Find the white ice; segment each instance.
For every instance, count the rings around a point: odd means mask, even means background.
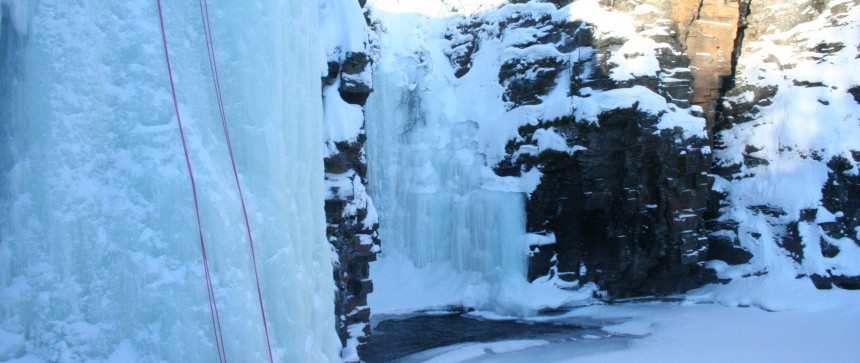
[[[506,142],[518,138],[517,127],[572,114],[584,122],[595,122],[599,112],[638,104],[640,110],[660,117],[658,129],[681,127],[687,136],[704,136],[704,120],[670,104],[659,95],[642,86],[605,91],[586,90],[578,96],[570,96],[568,86],[555,87],[537,104],[510,109],[502,99],[504,89],[498,81],[499,67],[512,58],[533,59],[562,56],[553,46],[539,45],[521,49],[518,44],[538,36],[541,30],[532,27],[512,28],[499,35],[501,21],[518,13],[545,14],[557,20],[582,20],[595,26],[598,35],[623,37],[629,46],[616,52],[613,77],[621,80],[655,73],[657,44],[636,32],[630,15],[603,10],[594,0],[583,0],[559,9],[548,3],[507,4],[499,8],[498,1],[425,1],[371,0],[369,13],[378,31],[371,36],[375,52],[374,87],[366,108],[369,191],[379,213],[383,254],[370,268],[375,289],[368,299],[373,312],[391,313],[459,306],[527,316],[542,308],[552,308],[589,298],[595,286],[584,286],[578,291],[560,290],[578,286],[553,279],[542,279],[529,284],[525,280],[529,238],[525,232],[525,201],[540,183],[541,173],[535,169],[517,177],[499,177],[489,168],[504,158]],[[444,51],[451,45],[442,35],[463,20],[464,14],[477,16],[485,22],[480,32],[484,33],[469,72],[458,80]],[[585,149],[580,145],[569,145],[553,127],[535,131],[536,146],[521,147],[516,153],[536,153],[549,149],[572,153]],[[563,70],[556,81],[560,85],[569,85],[570,71]]]
[[[168,81],[155,2],[24,2],[3,0],[0,8],[13,14],[2,22],[0,102],[2,153],[0,169],[0,361],[59,362],[102,361],[215,361],[216,356],[189,181],[186,173]],[[279,361],[339,361],[340,343],[334,331],[332,271],[323,210],[323,139],[317,1],[266,2],[210,1],[212,29],[233,146],[255,240],[264,301],[275,355]],[[179,102],[200,199],[203,226],[228,359],[235,361],[265,361],[266,349],[242,214],[218,115],[197,3],[164,2],[164,14]]]
[[[781,311],[766,311],[756,307],[731,307],[710,303],[698,304],[690,300],[679,302],[635,302],[612,305],[596,305],[575,309],[562,315],[550,317],[535,317],[530,320],[598,327],[608,335],[602,336],[574,330],[569,336],[535,337],[530,340],[509,340],[489,342],[475,342],[437,348],[405,357],[402,362],[434,362],[445,356],[445,363],[476,362],[512,363],[528,361],[554,363],[593,362],[759,362],[767,361],[792,362],[826,361],[831,362],[854,361],[860,351],[854,342],[857,336],[857,324],[860,319],[860,296],[851,292],[837,291],[800,294],[781,294],[787,303]]]

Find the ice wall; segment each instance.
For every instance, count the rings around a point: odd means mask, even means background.
[[[383,71],[374,81],[376,88],[369,100],[367,113],[369,172],[372,195],[380,210],[380,232],[383,243],[383,259],[393,254],[405,256],[418,268],[443,263],[459,271],[480,273],[484,281],[494,285],[505,280],[520,280],[525,284],[525,238],[524,193],[486,190],[484,178],[490,176],[482,154],[478,152],[475,137],[479,124],[470,120],[457,120],[456,115],[446,114],[445,100],[438,99],[452,93],[437,89],[446,86],[446,79],[422,72],[428,65],[415,64],[416,59],[407,57],[400,59],[402,68],[389,72]],[[488,303],[496,298],[488,295]]]
[[[71,2],[47,0],[36,3],[3,1],[0,34],[0,156],[0,362],[23,358],[35,361],[215,361],[216,357],[189,181],[186,173],[165,67],[155,2]],[[330,250],[324,234],[320,66],[316,1],[212,1],[210,15],[227,115],[256,245],[263,296],[277,361],[338,361],[340,344],[334,330]],[[169,2],[164,2],[165,20],[179,102],[198,188],[203,224],[228,361],[267,361],[249,251],[238,196],[217,111],[197,2]]]
[[[678,152],[701,161],[709,148],[679,146],[696,137],[705,138],[705,120],[694,115],[692,110],[673,105],[655,80],[662,67],[679,59],[665,59],[669,45],[650,37],[659,34],[668,36],[652,16],[640,18],[602,7],[598,1],[584,0],[560,7],[550,2],[518,2],[504,5],[492,0],[458,1],[370,0],[370,14],[378,34],[373,93],[368,101],[367,118],[370,190],[380,213],[383,256],[372,269],[375,290],[370,302],[375,312],[412,310],[457,304],[504,313],[524,314],[590,297],[591,282],[607,263],[596,257],[591,267],[582,263],[580,224],[593,223],[582,219],[565,220],[564,210],[603,213],[607,226],[617,220],[630,231],[651,228],[611,212],[623,194],[632,189],[669,190],[675,210],[666,213],[649,211],[661,225],[689,229],[671,220],[684,213],[675,201],[692,202],[694,193],[676,197],[675,174],[630,177],[629,181],[607,182],[606,175],[616,175],[629,161],[614,163],[599,153],[603,145],[617,145],[615,157],[628,151],[633,163],[640,157],[601,125],[615,109],[637,110],[617,119],[638,142],[650,145],[648,153],[675,160]],[[596,231],[593,256],[613,256],[622,270],[653,257],[650,263],[682,243],[678,234],[654,244],[654,253],[638,252],[642,245],[618,231],[616,240]],[[529,284],[522,282],[526,254],[540,254],[549,273]],[[580,184],[581,172],[570,172],[570,181],[559,175],[560,169],[576,170],[586,159],[594,163],[594,182],[586,189]],[[624,207],[632,216],[650,204],[624,196]],[[525,195],[531,194],[529,213],[532,234],[525,234]],[[569,255],[549,246],[558,242],[553,229],[569,231],[559,239]],[[660,9],[645,5],[635,13],[654,14]],[[653,188],[643,186],[646,178],[656,180]],[[689,243],[683,248],[693,251],[700,246]],[[650,268],[634,268],[644,277]],[[637,139],[640,131],[652,142]],[[386,301],[417,301],[397,305]],[[532,194],[542,184],[538,198]],[[564,282],[556,272],[566,273]]]
[[[434,29],[444,22],[414,14],[385,14],[377,12],[387,30],[379,34],[380,54],[374,73],[374,91],[368,100],[366,111],[367,142],[370,192],[379,212],[383,256],[372,268],[375,290],[370,303],[375,312],[387,312],[447,305],[463,305],[508,313],[520,313],[521,309],[516,300],[504,296],[526,284],[525,194],[516,188],[498,189],[498,178],[487,165],[478,137],[481,124],[457,113],[458,103],[452,68],[434,38]]]

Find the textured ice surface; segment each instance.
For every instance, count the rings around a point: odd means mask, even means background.
[[[434,106],[445,101],[436,98],[452,94],[437,89],[448,86],[445,81],[425,72],[425,67],[412,58],[403,58],[404,66],[392,72],[377,74],[375,81],[377,89],[368,102],[368,148],[372,194],[381,216],[381,236],[385,243],[386,256],[396,253],[407,257],[419,268],[438,262],[445,262],[458,271],[479,273],[482,277],[497,282],[505,280],[525,280],[525,238],[524,193],[491,191],[482,188],[485,165],[482,155],[478,152],[475,137],[478,125],[472,121],[456,119],[454,115],[445,114],[446,107]],[[411,69],[418,69],[414,74],[404,74]],[[434,92],[426,92],[427,88],[434,88]]]
[[[140,361],[212,361],[216,359],[190,188],[181,149],[162,50],[155,2],[72,2],[44,0],[22,12],[22,2],[2,1],[0,109],[0,194],[0,362],[16,358],[67,362],[91,360]],[[211,3],[211,21],[233,147],[255,237],[262,288],[276,355],[283,361],[336,361],[340,347],[334,328],[330,249],[324,235],[321,107],[320,96],[321,53],[317,37],[318,7],[316,1],[264,2],[253,4],[236,1]],[[179,101],[200,198],[203,225],[228,360],[265,361],[265,345],[241,209],[220,124],[208,66],[198,4],[164,2],[165,19]]]
[[[526,194],[533,191],[540,177],[539,171],[522,178],[499,177],[490,168],[504,151],[504,144],[517,128],[542,114],[538,107],[506,113],[501,97],[503,90],[498,83],[498,69],[505,52],[512,49],[493,42],[478,52],[474,67],[465,77],[457,79],[443,50],[448,46],[442,35],[455,18],[450,16],[455,2],[377,0],[370,2],[372,19],[379,22],[375,48],[374,91],[369,97],[366,112],[369,190],[380,215],[380,236],[383,242],[382,257],[370,267],[375,287],[368,301],[375,312],[392,313],[454,305],[495,311],[502,314],[528,315],[542,308],[553,307],[590,296],[590,290],[580,295],[558,289],[553,281],[526,282],[527,252],[525,225]],[[574,151],[547,134],[541,146]],[[478,10],[496,3],[489,1],[463,1]],[[561,88],[547,98],[570,100]],[[570,108],[561,106],[546,112],[559,112]],[[531,4],[538,8],[555,7],[550,4]]]
[[[708,362],[749,362],[768,361],[791,362],[826,361],[841,362],[855,360],[858,350],[853,342],[856,338],[856,322],[860,315],[857,296],[848,291],[835,290],[826,292],[818,291],[815,295],[830,295],[819,301],[799,299],[785,311],[769,312],[756,308],[727,307],[714,304],[692,304],[688,302],[645,302],[583,307],[560,315],[535,317],[528,320],[574,324],[602,329],[601,334],[572,329],[567,336],[543,337],[544,345],[538,340],[503,340],[481,343],[468,343],[446,346],[411,355],[399,361],[406,362],[427,362],[434,357],[444,357],[447,363],[470,362],[551,362],[556,363],[579,362],[680,362],[685,361]]]
[[[525,222],[523,193],[491,191],[481,188],[487,175],[484,157],[479,151],[476,136],[479,126],[475,121],[458,119],[450,106],[455,94],[449,79],[451,72],[436,72],[435,67],[449,67],[441,48],[423,52],[402,54],[391,48],[391,55],[383,61],[389,68],[377,68],[374,78],[375,90],[368,102],[367,115],[369,170],[372,196],[380,212],[381,237],[385,242],[384,255],[399,254],[406,257],[419,269],[434,263],[447,263],[457,271],[478,273],[478,281],[491,280],[497,288],[498,282],[506,280],[525,280]],[[494,293],[486,293],[476,300],[486,304]]]

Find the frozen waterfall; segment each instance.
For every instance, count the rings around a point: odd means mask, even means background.
[[[431,268],[442,265],[463,273],[474,273],[469,285],[490,290],[477,292],[475,303],[488,309],[491,301],[495,300],[504,281],[517,281],[525,283],[525,197],[523,193],[487,190],[484,186],[485,177],[492,177],[475,139],[479,124],[470,120],[459,120],[449,112],[451,99],[441,99],[453,93],[439,88],[451,87],[446,78],[430,71],[430,61],[419,56],[399,58],[401,65],[392,72],[377,71],[374,79],[375,89],[368,102],[367,115],[369,174],[372,195],[380,214],[380,230],[383,247],[382,265],[399,258],[406,258],[417,268]],[[392,273],[374,275],[383,290]],[[377,294],[387,294],[378,287]],[[421,283],[414,280],[405,284]]]
[[[0,14],[0,215],[0,361],[27,359],[34,361],[216,361],[216,355],[192,199],[168,84],[155,1],[109,2],[25,1],[1,0]],[[323,210],[323,139],[320,92],[321,61],[316,1],[211,1],[210,16],[227,116],[256,246],[262,290],[276,361],[338,361],[340,343],[334,330],[332,269]],[[200,199],[201,216],[228,361],[266,361],[267,356],[243,216],[220,123],[197,2],[164,2],[165,24],[180,108]]]
[[[525,194],[516,190],[498,190],[491,187],[497,178],[488,167],[478,144],[479,122],[459,118],[454,111],[457,102],[450,65],[441,50],[418,47],[411,49],[398,49],[397,41],[417,35],[406,32],[395,31],[382,35],[383,58],[374,73],[374,91],[368,100],[366,119],[370,192],[380,215],[380,236],[383,242],[383,254],[372,270],[376,290],[370,297],[371,307],[379,312],[462,305],[510,313],[518,313],[507,296],[526,285]],[[391,16],[391,21],[409,23],[409,17]]]
[[[535,170],[521,177],[497,176],[490,166],[498,162],[507,142],[527,117],[542,113],[519,110],[507,112],[501,98],[504,89],[498,83],[498,64],[504,53],[499,45],[485,42],[475,54],[474,66],[468,74],[458,79],[444,50],[450,46],[444,35],[459,19],[444,2],[373,0],[368,3],[371,19],[378,29],[375,40],[374,88],[365,107],[369,191],[379,214],[382,255],[370,268],[375,291],[369,296],[369,305],[375,313],[401,313],[419,310],[463,307],[521,316],[534,314],[540,310],[590,298],[592,286],[574,291],[579,285],[558,280],[554,277],[528,282],[526,276],[529,251],[526,229],[526,198],[542,175]],[[566,89],[559,88],[559,97],[566,97]]]

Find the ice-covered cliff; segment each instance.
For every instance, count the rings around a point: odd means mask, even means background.
[[[765,301],[768,294],[795,282],[810,286],[809,278],[818,288],[860,288],[860,164],[860,62],[860,4],[856,1],[806,1],[794,2],[754,1],[742,3],[742,37],[735,54],[735,71],[719,106],[715,134],[715,173],[718,177],[714,188],[721,196],[719,216],[713,222],[714,245],[719,247],[720,253],[711,256],[735,266],[714,263],[722,278],[733,278],[730,298],[752,295]],[[731,244],[745,251],[730,250]]]
[[[593,281],[611,297],[684,292],[707,283],[734,281],[718,293],[706,288],[700,295],[732,304],[748,303],[772,292],[831,286],[855,289],[860,248],[857,233],[857,130],[860,125],[857,96],[858,17],[860,12],[857,1],[766,2],[670,1],[369,1],[367,7],[374,36],[374,92],[368,100],[369,189],[379,210],[383,253],[373,272],[378,296],[371,296],[371,306],[388,312],[453,304],[511,312],[510,306],[538,308],[562,303],[566,298],[540,300],[538,292],[498,300],[508,285],[494,271],[517,267],[536,286],[542,284],[570,289]],[[528,266],[503,262],[507,253],[511,261],[528,258]]]
[[[200,3],[163,1],[164,24],[178,103],[199,200],[201,225],[219,320],[213,323],[192,197],[165,61],[156,1],[128,2],[5,1],[0,2],[0,90],[0,197],[0,361],[217,361],[216,336],[222,338],[225,358],[234,361],[268,361],[267,347],[246,229],[217,103],[218,95],[223,102],[256,250],[257,269],[273,353],[277,361],[339,361],[340,345],[335,330],[331,251],[325,237],[322,104],[320,90],[324,64],[320,49],[317,1],[209,2],[208,12],[221,86],[220,96],[215,90],[209,64]],[[213,334],[213,324],[219,325],[221,334]]]
[[[522,317],[588,300],[688,292],[687,299],[779,310],[798,298],[823,298],[816,290],[860,288],[860,8],[859,0],[544,0],[370,0],[162,2],[164,41],[156,1],[110,4],[0,0],[0,361],[171,361],[268,360],[268,342],[277,361],[358,361],[359,346],[368,341],[370,315],[460,307]],[[171,55],[171,75],[165,61],[165,46]]]
[[[626,12],[591,1],[579,1],[567,5],[539,2],[517,4],[493,3],[471,9],[445,3],[372,1],[370,11],[378,35],[378,59],[368,115],[370,188],[380,212],[383,256],[374,275],[380,308],[394,310],[406,306],[386,305],[386,289],[398,291],[388,299],[402,304],[403,296],[421,296],[415,304],[426,307],[456,303],[506,313],[529,314],[591,296],[592,280],[615,295],[663,292],[699,286],[704,270],[698,265],[706,242],[703,219],[710,180],[708,176],[710,153],[701,108],[691,107],[691,74],[667,10],[646,4],[630,4]],[[419,291],[398,288],[410,278],[392,273],[406,269],[413,262]],[[434,277],[449,271],[460,271],[447,278],[447,288],[435,291]],[[585,286],[579,294],[557,290]]]

